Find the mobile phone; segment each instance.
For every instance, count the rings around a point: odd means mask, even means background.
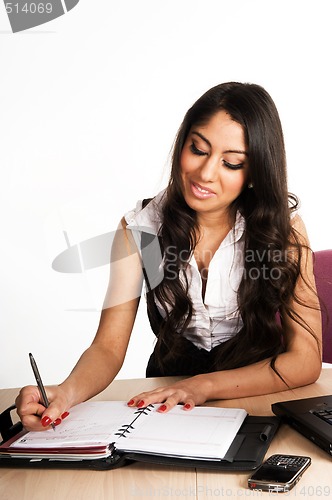
[[[281,492],[289,492],[300,479],[304,471],[308,468],[311,463],[311,458],[306,456],[300,456],[276,454],[268,458],[253,474],[248,480],[248,486],[250,489],[262,491],[268,491],[272,493]]]

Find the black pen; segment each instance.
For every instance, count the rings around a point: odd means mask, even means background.
[[[34,358],[32,354],[30,352],[29,354],[30,361],[32,368],[33,372],[38,386],[44,406],[47,408],[49,407],[49,403],[43,383],[36,363]],[[54,423],[51,423],[51,425],[54,431],[55,431],[55,427]]]

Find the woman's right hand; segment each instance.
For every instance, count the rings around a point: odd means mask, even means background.
[[[47,386],[46,389],[47,396],[50,403],[48,408],[45,408],[44,404],[42,403],[39,390],[37,386],[26,386],[21,389],[16,399],[15,403],[17,408],[17,412],[25,429],[29,431],[40,431],[49,429],[53,422],[55,426],[61,424],[62,420],[68,416],[69,403],[65,391],[59,386]]]

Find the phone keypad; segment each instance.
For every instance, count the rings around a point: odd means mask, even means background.
[[[288,470],[292,471],[296,471],[305,463],[307,459],[303,457],[294,456],[288,455],[290,456],[280,455],[273,455],[273,456],[268,459],[267,459],[266,463],[272,466],[283,467]]]

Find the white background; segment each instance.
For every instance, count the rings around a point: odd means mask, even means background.
[[[52,260],[67,247],[63,232],[67,232],[71,245],[115,229],[122,214],[135,206],[137,199],[152,196],[167,184],[169,154],[175,134],[186,110],[205,90],[218,83],[231,80],[255,82],[264,86],[276,102],[283,124],[288,157],[289,186],[302,200],[301,212],[306,224],[314,250],[332,247],[330,227],[331,114],[331,21],[328,0],[120,0],[99,0],[92,2],[82,0],[72,11],[52,22],[25,32],[12,34],[4,7],[0,4],[0,53],[1,67],[0,90],[0,212],[1,216],[0,273],[0,387],[16,387],[34,382],[28,358],[29,351],[34,354],[46,384],[60,382],[69,372],[83,350],[90,344],[96,329],[107,281],[107,266],[77,275],[56,273],[51,267]],[[125,364],[119,375],[123,378],[144,376],[146,362],[154,340],[141,306]]]

